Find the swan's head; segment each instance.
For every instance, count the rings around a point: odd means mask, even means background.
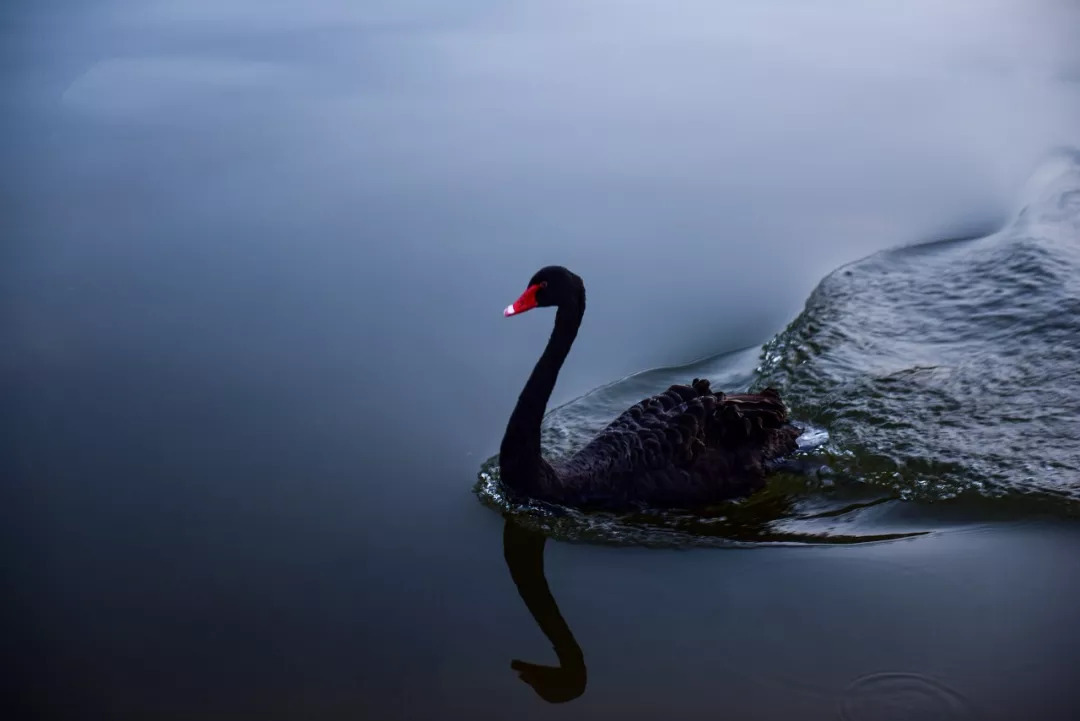
[[[504,313],[506,317],[520,314],[537,307],[584,305],[584,285],[581,278],[562,266],[547,266],[536,273],[530,280],[524,293],[513,303],[505,308]]]

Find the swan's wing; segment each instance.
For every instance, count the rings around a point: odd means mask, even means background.
[[[679,413],[689,403],[698,399],[714,395],[707,380],[695,379],[690,385],[673,385],[664,392],[642,400],[627,409],[598,434],[597,439],[610,435],[616,435],[665,425],[670,422],[673,415]]]
[[[645,399],[631,406],[601,431],[583,448],[560,466],[559,474],[593,482],[637,470],[646,470],[670,465],[678,459],[685,461],[693,438],[699,435],[697,418],[704,418],[707,414],[706,406],[715,407],[716,399],[709,387],[708,381],[695,380],[691,385],[673,385],[664,392]]]
[[[757,394],[728,395],[710,390],[708,381],[695,379],[691,385],[674,385],[662,393],[639,402],[620,415],[570,460],[566,470],[595,479],[602,476],[615,477],[627,474],[647,474],[654,471],[684,469],[692,472],[697,465],[715,463],[716,451],[734,451],[749,447],[765,450],[778,430],[787,425],[787,411],[776,391],[771,388]]]

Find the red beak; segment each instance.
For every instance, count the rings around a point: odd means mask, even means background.
[[[536,294],[545,284],[537,284],[531,286],[512,304],[506,307],[504,311],[504,317],[508,317],[514,315],[519,314],[537,307]]]

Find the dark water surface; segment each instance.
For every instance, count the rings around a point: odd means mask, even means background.
[[[192,2],[13,3],[0,18],[0,380],[0,535],[4,546],[5,645],[16,669],[3,677],[28,719],[424,719],[429,718],[1066,719],[1075,717],[1080,663],[1080,455],[1080,250],[1080,180],[1075,151],[1080,117],[1072,3],[905,3],[902,14],[833,1],[798,10],[790,3],[649,3]],[[700,514],[588,518],[557,508],[502,508],[492,458],[518,392],[548,335],[550,316],[500,317],[535,269],[550,262],[571,266],[589,285],[589,312],[553,399],[545,446],[564,453],[634,400],[699,374],[727,389],[776,384],[806,428],[803,474],[779,475],[759,498]]]

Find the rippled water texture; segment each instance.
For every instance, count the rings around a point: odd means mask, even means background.
[[[1025,203],[1011,224],[983,238],[940,241],[883,252],[835,271],[821,282],[796,320],[761,350],[749,349],[678,368],[649,371],[600,389],[551,412],[545,421],[544,446],[553,457],[572,452],[628,405],[669,385],[703,375],[725,390],[777,386],[805,431],[801,442],[805,473],[774,475],[768,488],[750,499],[701,512],[641,514],[619,517],[544,506],[512,507],[499,492],[497,458],[483,467],[477,487],[481,499],[567,539],[658,545],[775,541],[851,542],[876,540],[929,530],[958,517],[980,520],[1034,510],[1076,514],[1080,507],[1080,287],[1080,154],[1063,152],[1048,161],[1032,179]]]
[[[970,490],[986,496],[1033,496],[1059,499],[1066,505],[1080,501],[1080,261],[1080,160],[1071,155],[1057,159],[1037,175],[1029,200],[1014,223],[993,236],[972,240],[937,242],[878,254],[833,273],[818,286],[797,321],[766,346],[757,385],[774,384],[782,389],[797,416],[828,427],[849,473],[896,490],[907,497],[937,500]]]
[[[845,693],[840,710],[840,721],[901,721],[905,719],[919,719],[923,721],[954,721],[973,718],[969,702],[957,692],[941,682],[919,674],[898,672],[885,672],[862,677],[852,684]]]

